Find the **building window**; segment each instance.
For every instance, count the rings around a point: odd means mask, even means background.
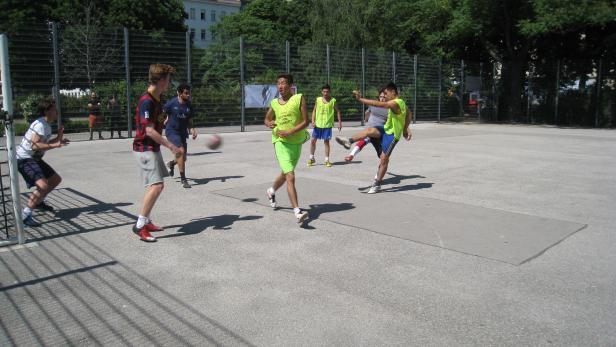
[[[195,18],[195,14],[196,12],[194,8],[190,8],[189,13],[189,18],[190,20],[194,20]]]
[[[207,30],[203,29],[201,31],[201,40],[204,41],[206,40],[206,31]]]
[[[216,22],[216,12],[215,10],[211,10],[211,22]]]
[[[203,21],[207,20],[206,19],[206,12],[203,8],[200,12],[200,19]]]
[[[196,29],[192,28],[190,30],[190,38],[193,39],[195,38],[195,30]]]

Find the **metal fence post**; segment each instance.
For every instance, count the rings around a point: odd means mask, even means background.
[[[365,74],[366,62],[365,49],[363,46],[361,49],[361,95],[365,97]],[[361,121],[361,125],[364,126],[365,124],[365,105],[362,103]]]
[[[437,120],[440,124],[441,119],[441,115],[442,95],[442,57],[439,57],[438,74],[438,97]]]
[[[123,30],[124,32],[124,60],[125,70],[126,92],[126,101],[127,123],[127,128],[128,138],[132,137],[132,132],[131,109],[131,87],[130,76],[129,53],[129,33],[128,28],[125,27]]]
[[[328,85],[330,82],[330,68],[331,70],[330,61],[330,48],[329,44],[327,44],[326,49],[326,63],[327,81]]]
[[[599,57],[599,63],[597,76],[596,87],[596,98],[595,121],[595,127],[599,127],[599,121],[600,111],[602,115],[602,100],[601,96],[602,92],[603,66],[602,68],[603,63],[603,59]]]
[[[0,34],[0,65],[2,85],[3,109],[9,114],[5,122],[5,129],[7,156],[11,186],[11,195],[17,235],[17,243],[21,244],[25,243],[25,237],[23,227],[23,223],[21,215],[21,204],[15,152],[15,142],[13,124],[13,103],[10,72],[10,65],[8,49],[8,37],[4,34]],[[5,244],[14,244],[15,240],[8,240]]]
[[[464,73],[465,65],[463,58],[461,61],[460,70],[460,80],[461,78],[460,85],[460,102],[459,100],[460,111],[459,116],[462,117],[464,116],[464,99],[465,85],[464,81],[465,75]]]
[[[560,70],[560,66],[561,62],[560,59],[557,60],[556,73],[555,95],[555,101],[554,120],[556,125],[558,125],[558,110],[559,98]]]
[[[396,83],[396,53],[394,52],[392,52],[392,82],[395,83]]]
[[[413,123],[416,123],[417,113],[417,105],[418,101],[417,97],[418,83],[418,55],[414,55],[414,85],[414,92],[413,113]]]
[[[532,67],[529,66],[528,77],[528,81],[527,86],[528,84],[527,93],[527,120],[529,124],[533,124],[532,120],[531,107],[533,95],[532,86]]]
[[[497,86],[496,73],[497,69],[496,66],[496,62],[492,62],[492,95],[493,111],[497,121],[499,118],[498,103]]]
[[[53,54],[54,76],[54,90],[53,94],[56,105],[58,115],[57,122],[59,129],[62,125],[61,99],[60,96],[60,76],[59,63],[60,65],[59,56],[59,47],[58,43],[59,39],[58,34],[58,27],[56,22],[52,22],[52,40]]]
[[[290,74],[290,43],[289,41],[285,41],[285,53],[286,73],[289,74]]]
[[[477,105],[478,109],[477,108],[478,121],[481,122],[481,113],[483,98],[483,62],[480,62],[479,81],[479,96],[477,101]]]
[[[185,35],[186,39],[186,60],[187,78],[187,82],[190,86],[192,83],[192,76],[191,63],[192,65],[191,58],[191,43],[190,32],[186,31]]]
[[[240,60],[240,77],[241,99],[241,132],[245,132],[245,97],[244,82],[245,84],[244,77],[244,45],[243,36],[240,36],[239,48]]]

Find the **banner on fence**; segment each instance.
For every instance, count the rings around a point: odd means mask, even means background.
[[[276,97],[278,93],[276,85],[244,85],[245,97],[245,108],[265,108],[269,107],[271,101]]]

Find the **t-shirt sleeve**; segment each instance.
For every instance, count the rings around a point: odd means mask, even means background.
[[[172,102],[171,100],[164,104],[163,111],[166,115],[170,115],[170,111],[172,106]]]
[[[43,123],[38,121],[32,125],[32,129],[34,133],[38,134],[39,136],[44,137],[45,135],[45,127]]]
[[[153,104],[151,100],[144,100],[139,107],[139,118],[140,124],[147,126],[148,125],[153,123],[150,117],[154,116],[153,113]]]

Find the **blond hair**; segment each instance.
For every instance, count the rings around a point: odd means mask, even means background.
[[[169,75],[175,73],[175,68],[169,65],[165,64],[161,64],[155,63],[157,64],[151,64],[149,68],[149,84],[156,84],[160,80],[167,77]]]

